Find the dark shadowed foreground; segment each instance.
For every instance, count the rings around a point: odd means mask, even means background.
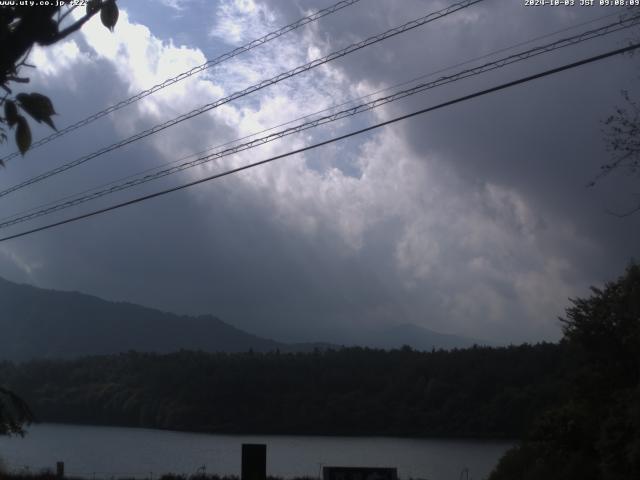
[[[131,426],[210,432],[243,433],[478,437],[523,437],[523,441],[504,456],[490,479],[640,479],[640,266],[632,263],[621,278],[601,290],[593,288],[590,298],[573,300],[564,320],[564,336],[560,344],[527,345],[497,348],[477,347],[462,350],[419,352],[407,347],[390,351],[356,348],[298,353],[253,353],[217,354],[185,351],[169,354],[131,353],[66,360],[0,364],[0,378],[30,404],[37,419],[42,421]]]
[[[133,353],[59,361],[36,361],[22,364],[0,363],[0,376],[31,405],[38,421],[158,428],[221,433],[253,433],[477,437],[515,437],[525,431],[537,414],[549,407],[560,403],[566,395],[564,375],[567,356],[564,348],[551,344],[502,348],[482,347],[452,351],[418,352],[408,348],[390,351],[354,348],[293,354],[273,353],[215,354],[185,351],[166,355]]]
[[[438,479],[457,478],[464,467],[468,468],[472,477],[477,479],[484,478],[490,473],[506,450],[515,444],[514,440],[372,437],[278,435],[228,434],[208,434],[136,428],[44,423],[30,426],[24,438],[0,438],[0,462],[4,461],[6,471],[25,473],[25,466],[29,467],[28,472],[34,473],[57,468],[57,462],[64,461],[66,476],[92,478],[95,472],[96,480],[109,480],[113,477],[135,476],[139,479],[157,480],[159,474],[169,473],[190,475],[204,471],[222,476],[237,475],[241,472],[241,446],[246,443],[267,445],[267,474],[288,479],[299,477],[319,477],[321,464],[325,466],[346,466],[395,467],[400,479],[419,478]]]
[[[238,476],[198,475],[184,475],[167,474],[157,477],[159,480],[240,480]],[[53,473],[29,474],[9,474],[0,472],[0,478],[4,480],[61,480]],[[311,480],[311,477],[295,477],[287,480]],[[135,477],[126,477],[118,477],[118,480],[135,480]],[[81,477],[74,477],[64,477],[70,480],[85,480]],[[279,477],[267,476],[267,480],[283,480]]]
[[[563,343],[573,360],[568,371],[567,397],[560,405],[546,411],[529,430],[524,441],[505,455],[492,476],[492,480],[514,479],[531,480],[551,478],[555,479],[606,480],[640,478],[640,266],[633,264],[620,279],[607,285],[604,290],[593,288],[591,298],[574,300],[572,307],[567,309]]]

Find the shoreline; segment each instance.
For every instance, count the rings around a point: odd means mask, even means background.
[[[136,426],[121,424],[82,423],[50,421],[33,422],[30,426],[25,428],[25,438],[31,426],[44,426],[48,425],[70,427],[130,429],[153,432],[161,432],[210,436],[244,437],[274,437],[329,438],[348,439],[352,438],[381,439],[426,440],[460,442],[477,442],[496,443],[519,442],[518,438],[507,436],[499,436],[479,435],[475,436],[445,435],[391,435],[385,434],[339,433],[296,433],[286,432],[234,431],[179,430],[168,428]]]

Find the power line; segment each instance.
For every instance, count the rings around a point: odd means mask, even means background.
[[[254,85],[211,103],[202,106],[187,113],[134,135],[44,173],[36,176],[4,190],[0,191],[0,198],[13,192],[75,167],[99,156],[156,133],[230,102],[317,67],[366,47],[434,21],[485,0],[464,0],[438,11],[434,12],[351,45],[321,58],[312,61]]]
[[[74,194],[64,196],[56,200],[44,203],[1,218],[0,223],[53,205],[87,194],[148,173],[204,154],[209,151],[221,148],[276,129],[335,109],[381,93],[399,88],[433,76],[501,53],[573,30],[615,16],[627,13],[627,8],[619,10],[545,34],[505,47],[501,48],[474,58],[407,80],[331,106],[320,110],[261,130],[223,143],[210,146],[202,150],[184,156],[178,159],[146,169],[82,191]]]
[[[94,216],[141,202],[233,174],[272,162],[287,157],[326,145],[383,127],[407,119],[495,92],[591,63],[640,48],[640,43],[614,50],[595,56],[548,70],[467,95],[430,107],[419,110],[324,141],[256,162],[232,169],[181,185],[150,194],[80,215],[8,236],[0,238],[0,242],[17,238]]]
[[[393,90],[433,76],[504,52],[584,26],[601,21],[601,20],[626,13],[626,9],[623,9],[573,25],[505,47],[477,57],[407,80],[331,106],[320,110],[261,130],[223,143],[208,147],[203,150],[186,155],[178,159],[146,169],[82,191],[74,194],[64,196],[55,200],[26,209],[11,215],[0,218],[0,222],[4,222],[26,214],[88,194],[124,181],[129,180],[170,165],[174,165],[189,159],[198,157],[212,150],[218,149],[294,123],[345,106],[381,93]]]
[[[202,150],[188,154],[178,159],[154,166],[149,168],[82,191],[74,194],[64,196],[55,200],[29,208],[7,216],[0,218],[0,223],[50,206],[87,194],[148,173],[204,154],[209,151],[221,148],[279,128],[335,109],[373,96],[384,92],[393,90],[459,67],[464,66],[483,59],[544,39],[600,21],[604,19],[628,13],[626,8],[623,9],[582,22],[505,47],[493,51],[423,75],[371,92],[302,116],[298,117],[223,143],[210,146]]]
[[[627,13],[627,8],[622,9],[573,25],[517,43],[447,67],[371,92],[305,115],[220,144],[213,145],[197,152],[191,153],[175,160],[146,169],[82,191],[74,194],[64,196],[55,200],[26,209],[11,215],[0,218],[0,222],[12,219],[80,196],[148,173],[155,170],[182,162],[188,159],[197,157],[209,151],[221,148],[276,129],[335,109],[384,92],[393,90],[459,67],[529,44],[544,39],[612,17]]]
[[[361,0],[342,0],[330,6],[298,20],[275,31],[269,33],[242,46],[236,48],[189,70],[181,73],[149,88],[127,99],[123,100],[84,119],[79,121],[33,143],[29,149],[32,150],[66,134],[71,132],[137,101],[158,91],[205,70],[213,67],[271,41],[279,37],[360,1]],[[21,154],[16,151],[0,160],[6,162]]]
[[[0,222],[14,218],[88,193],[111,186],[123,181],[131,179],[168,166],[177,164],[191,158],[195,158],[212,150],[218,149],[294,123],[335,109],[384,92],[393,90],[453,69],[462,66],[529,44],[547,38],[614,16],[619,16],[627,11],[623,9],[549,33],[526,40],[456,64],[398,83],[328,107],[320,110],[261,130],[223,143],[210,146],[202,150],[184,156],[178,159],[149,168],[82,191],[75,194],[67,195],[52,201],[1,218]]]
[[[381,106],[433,88],[491,71],[550,52],[632,27],[640,23],[640,15],[623,20],[524,51],[472,68],[400,91],[390,95],[372,100],[338,112],[315,119],[287,129],[234,146],[218,152],[122,183],[111,184],[108,188],[93,191],[82,196],[77,195],[73,199],[37,209],[32,213],[12,216],[0,222],[0,229],[5,228],[87,202],[109,194],[131,188],[215,160],[272,142],[281,138],[377,108]]]

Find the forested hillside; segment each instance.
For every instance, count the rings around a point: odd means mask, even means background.
[[[64,361],[38,361],[17,365],[9,363],[0,364],[0,379],[25,398],[40,421],[48,421],[115,425],[215,432],[440,436],[513,437],[523,432],[540,411],[560,402],[565,394],[563,372],[566,359],[563,348],[553,344],[503,348],[478,347],[464,350],[419,352],[407,348],[390,351],[356,348],[303,354],[277,353],[211,354],[185,351],[165,355],[132,353]]]
[[[562,343],[571,360],[567,373],[566,398],[561,404],[547,410],[529,427],[521,444],[507,452],[492,475],[490,480],[545,480],[551,478],[561,480],[621,480],[640,478],[640,265],[634,263],[629,266],[623,276],[603,289],[592,288],[592,295],[588,298],[572,300],[573,305],[567,309]]]
[[[212,316],[182,316],[128,303],[107,301],[85,294],[42,289],[27,285],[13,283],[0,278],[0,303],[2,310],[0,317],[0,359],[19,361],[37,358],[67,358],[93,354],[111,354],[132,350],[164,353],[186,349],[229,352],[238,352],[250,350],[265,351],[286,348],[284,344],[250,334],[234,327]]]
[[[324,349],[333,346],[325,342],[303,343],[285,343],[251,334],[210,315],[191,316],[174,314],[130,303],[106,301],[97,297],[80,293],[51,290],[10,282],[0,277],[0,304],[2,311],[0,318],[0,360],[21,361],[47,358],[51,359],[114,354],[130,351],[165,353],[176,352],[182,349],[215,352],[244,352],[251,350],[258,352],[276,351],[307,352],[317,347]],[[406,344],[418,349],[468,347],[485,341],[448,334],[444,334],[411,324],[391,324],[378,329],[364,330],[360,328],[347,332],[338,341],[338,345],[354,345],[378,348],[398,348]]]

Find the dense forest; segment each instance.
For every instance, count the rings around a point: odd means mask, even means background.
[[[562,320],[564,335],[559,344],[526,345],[496,348],[476,347],[461,350],[420,352],[407,347],[390,351],[356,348],[298,353],[211,353],[184,351],[168,354],[130,353],[59,361],[44,360],[21,363],[0,362],[0,378],[4,384],[25,398],[40,421],[121,425],[210,432],[479,437],[522,437],[521,443],[506,453],[492,474],[491,480],[534,480],[543,479],[618,480],[640,477],[640,265],[631,264],[622,277],[601,289],[593,288],[590,298],[574,299]]]
[[[564,330],[563,346],[572,360],[567,371],[566,397],[562,403],[545,411],[527,430],[523,441],[503,457],[490,480],[534,480],[551,478],[561,480],[621,480],[640,478],[640,264],[631,264],[621,278],[602,289],[593,288],[590,298],[573,300],[563,320]]]
[[[567,356],[563,348],[553,344],[499,348],[479,347],[464,350],[420,352],[407,348],[389,351],[355,348],[304,353],[272,353],[216,354],[186,351],[170,354],[131,353],[57,361],[34,361],[22,364],[0,363],[0,377],[4,383],[25,398],[39,421],[118,425],[212,432],[276,433],[361,435],[514,437],[522,434],[541,411],[563,401]]]

